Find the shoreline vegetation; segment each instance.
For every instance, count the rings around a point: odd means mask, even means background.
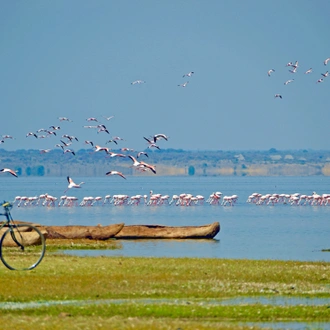
[[[268,260],[248,260],[184,258],[114,257],[79,257],[66,254],[62,249],[95,248],[99,242],[76,241],[60,242],[50,239],[47,243],[48,252],[40,265],[35,270],[24,272],[14,272],[0,266],[1,285],[0,298],[0,320],[3,329],[33,329],[37,326],[43,329],[152,329],[259,329],[247,323],[271,322],[275,324],[279,322],[330,322],[330,262],[311,262]],[[296,304],[287,303],[289,298],[305,300],[319,299],[325,302],[312,305],[301,302]],[[113,239],[106,242],[101,242],[102,248],[120,248],[120,244]],[[259,297],[270,299],[268,303],[247,303],[244,299]],[[271,304],[272,298],[283,299],[283,304]],[[228,304],[221,303],[233,299],[234,303]]]
[[[147,162],[156,166],[157,175],[164,176],[270,176],[306,176],[317,175],[330,176],[330,151],[296,150],[279,151],[272,148],[267,151],[191,151],[168,149],[153,151],[147,150],[149,155]],[[104,176],[110,162],[119,171],[126,175],[150,175],[150,173],[142,173],[133,169],[129,157],[120,159],[107,157],[106,153],[97,152],[87,149],[81,149],[72,154],[68,155],[57,149],[52,150],[46,154],[36,150],[27,150],[7,151],[0,148],[0,160],[3,167],[11,168],[17,172],[19,176],[63,176],[69,172],[76,176]],[[123,152],[120,150],[112,150],[116,152]]]

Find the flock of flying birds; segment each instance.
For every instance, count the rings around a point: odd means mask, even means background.
[[[50,138],[54,139],[59,137],[59,142],[53,146],[55,148],[44,149],[40,149],[40,154],[46,154],[57,148],[62,149],[63,154],[68,153],[75,157],[75,151],[70,147],[75,143],[76,143],[80,140],[75,136],[67,134],[61,134],[61,126],[53,125],[46,129],[42,128],[35,131],[26,133],[26,138],[41,139]],[[121,148],[121,153],[112,152],[110,147],[102,146],[94,143],[93,141],[85,140],[84,143],[90,145],[93,149],[90,153],[104,152],[106,157],[113,158],[113,157],[128,158],[132,161],[132,167],[138,171],[144,172],[149,171],[156,174],[156,170],[155,166],[141,160],[141,157],[149,157],[148,153],[144,151],[137,152],[134,156],[126,152],[132,153],[134,150],[130,148]],[[110,134],[107,126],[94,117],[89,117],[86,120],[89,125],[84,125],[83,129],[93,129],[97,131],[97,133]],[[158,141],[163,140],[167,141],[169,137],[166,135],[161,133],[159,134],[155,134],[149,137],[143,137],[147,144],[147,146],[145,150],[154,148],[160,150],[160,147]],[[67,176],[68,185],[66,190],[73,188],[81,188],[81,186],[84,182],[78,184],[69,176]],[[113,143],[117,146],[120,141],[124,141],[124,139],[118,136],[112,136],[111,139],[107,139],[104,144]],[[104,174],[108,176],[116,175],[126,180],[126,178],[122,172],[115,170],[110,170]],[[1,168],[0,172],[4,173],[8,173],[13,176],[18,177],[17,173],[13,169],[7,168]],[[66,117],[58,117],[59,122],[73,122],[72,120]],[[5,143],[6,139],[14,139],[14,137],[10,135],[3,135],[2,138],[1,143]],[[108,121],[115,117],[113,116],[107,117],[102,117]]]
[[[295,74],[297,71],[299,67],[299,62],[297,61],[293,62],[288,62],[285,66],[290,68],[289,71],[291,74]],[[327,71],[323,73],[321,73],[322,78],[321,76],[316,82],[317,84],[325,81],[323,80],[329,76],[329,72]],[[289,79],[284,82],[284,85],[287,85],[293,82],[294,82],[295,79],[293,78],[291,79]],[[271,69],[267,72],[269,78],[276,71],[275,69]],[[305,75],[310,74],[314,71],[312,70],[314,69],[310,68],[304,72]],[[325,67],[328,63],[330,61],[330,57],[326,59],[325,59],[323,63]],[[282,95],[278,93],[274,95],[275,98],[279,98],[282,99]]]
[[[147,82],[143,80],[136,80],[130,83],[132,84],[130,85],[143,84]],[[191,71],[187,73],[182,76],[183,78],[188,77],[188,78],[193,77],[191,76],[195,73],[192,71]],[[184,83],[180,84],[179,84],[176,86],[183,87],[187,87],[187,86],[189,82],[190,81],[185,81]]]
[[[26,133],[26,137],[33,137],[37,139],[41,139],[48,138],[52,136],[57,137],[61,136],[59,143],[55,144],[55,148],[61,148],[64,153],[69,153],[75,156],[75,151],[69,147],[76,141],[80,140],[73,135],[65,134],[60,135],[61,126],[52,125],[47,129],[42,128],[35,131]],[[92,146],[94,150],[93,152],[105,152],[108,158],[119,157],[132,159],[132,167],[139,171],[150,171],[156,175],[156,170],[155,166],[138,159],[143,156],[149,157],[146,151],[139,151],[135,156],[129,154],[112,152],[111,148],[94,144],[94,141],[85,140],[84,143]],[[90,117],[85,120],[91,124],[82,126],[87,129],[96,129],[98,133],[104,132],[105,133],[110,134],[105,124],[100,123],[98,119],[94,117]],[[147,144],[149,149],[154,148],[160,150],[158,143],[159,140],[168,140],[168,135],[162,134],[155,134],[150,137],[143,137]],[[67,176],[68,186],[66,190],[73,188],[81,188],[81,186],[84,182],[78,184],[69,176]],[[111,170],[105,173],[106,176],[117,175],[124,179],[126,179],[123,173],[115,170]],[[118,142],[123,140],[125,140],[118,136],[114,136],[104,143],[114,143],[118,146]],[[0,172],[4,173],[8,173],[18,178],[17,172],[9,168],[1,168]],[[10,135],[2,135],[0,142],[1,145],[8,139],[14,139],[14,137]],[[146,80],[136,80],[130,83],[132,85],[137,85],[146,83]],[[60,122],[72,122],[72,120],[66,117],[58,117]],[[40,153],[45,154],[53,150],[52,147],[48,149],[40,149]],[[190,78],[195,73],[191,71],[182,76],[183,78],[187,77]],[[121,152],[131,152],[135,150],[128,148],[121,148]],[[188,86],[189,80],[177,86],[184,87]],[[114,116],[110,116],[108,117],[104,117],[107,121],[111,120]]]

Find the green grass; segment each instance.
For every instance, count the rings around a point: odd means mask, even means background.
[[[289,305],[279,306],[255,304],[220,305],[211,303],[212,299],[218,301],[222,299],[245,297],[289,297],[330,298],[330,263],[322,262],[307,262],[258,260],[240,260],[172,258],[91,257],[78,257],[52,253],[48,251],[44,259],[38,267],[32,271],[20,272],[7,270],[4,266],[0,266],[1,287],[0,292],[0,304],[6,302],[40,302],[77,300],[83,302],[87,300],[99,302],[97,304],[53,305],[16,310],[0,309],[0,319],[1,329],[12,328],[33,329],[37,326],[42,329],[134,329],[227,329],[250,328],[238,325],[238,322],[266,322],[299,321],[303,322],[324,321],[330,322],[330,303],[321,306]],[[110,302],[102,303],[101,299],[124,299],[122,303]]]

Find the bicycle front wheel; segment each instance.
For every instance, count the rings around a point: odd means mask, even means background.
[[[46,248],[45,240],[44,236],[39,229],[29,224],[18,224],[8,229],[1,238],[0,245],[0,256],[3,263],[6,267],[12,270],[30,270],[36,267],[40,263],[44,256]]]

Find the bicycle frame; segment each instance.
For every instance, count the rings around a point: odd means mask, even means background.
[[[12,229],[12,228],[15,228],[17,226],[13,223],[10,222],[14,220],[13,219],[10,212],[10,208],[13,206],[8,202],[4,202],[2,205],[5,211],[5,213],[0,213],[0,217],[2,215],[6,217],[6,221],[4,221],[4,223],[0,225],[0,229],[1,229],[6,226],[8,226],[11,230],[11,236],[15,243],[23,250],[24,250],[24,246],[17,240],[13,230]]]

